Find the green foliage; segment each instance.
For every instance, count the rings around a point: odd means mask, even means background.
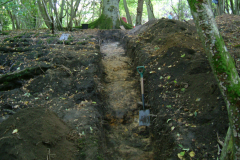
[[[196,3],[200,3],[200,1],[194,0],[188,0],[189,5],[191,10],[192,11],[196,12],[196,8],[195,5]]]

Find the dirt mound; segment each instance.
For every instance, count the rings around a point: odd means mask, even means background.
[[[7,120],[3,122],[0,126],[0,142],[1,152],[0,150],[1,159],[6,159],[10,160],[17,159],[21,160],[32,159],[45,159],[48,157],[59,159],[73,159],[76,153],[77,153],[77,149],[73,142],[67,140],[68,135],[70,132],[70,128],[52,112],[45,108],[38,108],[30,108],[20,111],[12,116]],[[14,134],[12,133],[17,130],[17,133]]]
[[[163,159],[178,159],[181,152],[184,153],[184,158],[190,159],[189,153],[195,153],[194,158],[205,158],[210,159],[218,157],[217,138],[217,132],[223,141],[228,127],[227,111],[223,99],[221,95],[207,59],[197,35],[195,27],[185,22],[180,22],[175,20],[161,19],[137,37],[132,38],[128,43],[128,49],[127,53],[133,60],[134,66],[146,66],[145,81],[146,94],[147,103],[151,104],[150,110],[153,115],[150,129],[152,136],[152,141],[155,155],[154,159],[159,159],[159,155]]]

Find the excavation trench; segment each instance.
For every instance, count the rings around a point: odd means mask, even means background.
[[[104,85],[106,96],[106,106],[107,110],[105,114],[105,119],[108,123],[108,127],[105,128],[106,138],[107,154],[110,159],[129,159],[127,160],[136,159],[140,160],[147,159],[151,159],[151,154],[152,155],[148,128],[144,126],[139,126],[139,111],[140,107],[136,104],[140,99],[140,95],[139,90],[140,84],[137,88],[138,79],[132,76],[134,70],[130,65],[131,59],[126,56],[122,45],[113,37],[111,40],[104,39],[100,49],[103,56],[102,63],[106,74],[105,79],[105,87]]]

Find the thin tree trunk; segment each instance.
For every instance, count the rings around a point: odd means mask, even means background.
[[[228,0],[225,1],[226,6],[226,10],[229,15],[229,9]]]
[[[39,9],[43,18],[45,23],[48,28],[51,28],[51,20],[49,15],[46,9],[46,7],[44,1],[42,1],[42,4],[40,0],[37,0]]]
[[[63,12],[65,4],[65,0],[62,0],[60,13],[59,16],[59,20],[62,25],[63,13]]]
[[[72,23],[73,19],[74,18],[76,17],[76,12],[77,12],[80,1],[81,0],[77,0],[75,4],[75,6],[73,6],[73,0],[71,0],[71,6],[70,19],[68,25],[68,29],[72,30],[73,21]]]
[[[95,8],[96,4],[95,0],[93,0],[92,4],[93,2],[93,12],[92,21],[94,21]]]
[[[137,14],[136,19],[136,26],[139,25],[141,25],[142,21],[142,16],[143,8],[143,4],[144,0],[138,0]]]
[[[15,26],[14,17],[11,11],[9,10],[7,10],[8,13],[12,22],[12,30],[15,30]]]
[[[131,24],[132,26],[132,21],[129,11],[126,0],[123,0],[125,12],[126,12],[127,20],[128,24]]]
[[[230,124],[230,134],[232,138],[233,143],[229,143],[229,145],[224,145],[231,149],[230,150],[232,157],[225,157],[220,160],[235,160],[240,159],[240,97],[240,79],[238,75],[237,71],[235,67],[235,63],[233,59],[229,53],[219,32],[213,14],[206,1],[202,1],[188,0],[189,5],[196,25],[199,36],[202,42],[210,64],[213,72],[218,82],[218,84],[224,99],[227,107],[229,120]],[[222,149],[226,152],[226,148]],[[221,155],[226,154],[225,152]]]
[[[238,6],[239,2],[238,0],[235,0],[235,14],[238,15],[239,15],[239,4]]]
[[[220,15],[224,14],[225,2],[225,0],[220,0],[218,1],[219,3],[219,15]]]
[[[100,2],[99,15],[100,18],[103,8],[103,4],[101,0]]]
[[[20,29],[20,23],[17,16],[15,15],[14,14],[14,18],[16,21],[16,28],[19,29]]]
[[[232,14],[236,14],[235,11],[234,5],[233,4],[233,0],[230,0],[231,7],[232,13]]]
[[[145,0],[146,6],[147,6],[148,18],[149,21],[155,19],[155,18],[153,10],[153,6],[151,2],[151,0]]]
[[[58,17],[58,14],[56,6],[57,1],[55,0],[54,1],[52,0],[49,1],[51,7],[54,11],[55,17],[56,17],[55,22],[56,20],[57,28],[58,30],[62,30],[62,26],[60,21]]]

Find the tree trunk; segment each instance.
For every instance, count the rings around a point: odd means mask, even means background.
[[[131,24],[132,26],[132,21],[129,11],[126,0],[123,0],[125,12],[126,12],[127,20],[128,24]]]
[[[12,22],[12,30],[15,30],[15,26],[14,17],[11,11],[9,10],[7,10],[7,11]]]
[[[225,6],[225,0],[220,0],[218,1],[219,3],[219,15],[220,15],[224,14]]]
[[[48,28],[51,28],[51,20],[49,15],[46,9],[46,7],[44,1],[42,1],[42,4],[40,0],[37,0],[39,9],[43,18],[45,23]]]
[[[225,147],[230,148],[231,156],[229,157],[222,157],[221,160],[233,160],[240,159],[240,111],[240,81],[235,65],[234,60],[228,52],[223,40],[218,30],[213,14],[206,1],[206,0],[199,1],[193,0],[188,0],[192,15],[194,19],[197,29],[199,35],[202,42],[210,64],[213,72],[218,82],[218,84],[224,99],[227,106],[228,114],[230,125],[230,131],[231,138],[226,137],[226,139],[232,139],[232,143],[226,144],[229,143],[225,141]],[[224,148],[224,153],[227,150]],[[222,153],[223,154],[229,155],[230,154]]]
[[[148,17],[148,21],[155,19],[154,13],[153,10],[153,6],[151,2],[151,0],[145,0],[146,5],[147,7]]]
[[[95,0],[93,0],[92,4],[93,6],[93,12],[92,21],[94,21],[95,8],[96,4]]]
[[[131,29],[132,27],[132,25],[130,24],[123,23],[123,21],[120,17],[119,12],[119,0],[103,0],[103,7],[101,16],[96,20],[88,25],[90,29],[91,28],[109,29],[120,29],[120,24],[121,24],[127,29]]]
[[[15,15],[14,14],[14,18],[16,21],[16,28],[19,29],[20,29],[20,23],[17,16]]]
[[[59,20],[62,25],[63,13],[63,12],[65,4],[65,0],[62,0],[60,13],[59,16]]]
[[[103,0],[103,9],[102,14],[106,16],[106,17],[111,19],[112,21],[112,28],[115,29],[117,28],[117,22],[118,22],[120,18],[119,13],[119,0]]]
[[[55,16],[56,18],[55,19],[57,27],[56,27],[58,30],[62,30],[62,25],[59,19],[57,10],[56,5],[57,1],[55,0],[54,1],[52,0],[49,1],[51,7],[54,11]]]
[[[239,15],[239,1],[237,0],[235,0],[235,4],[234,2],[235,6],[235,14],[238,15]]]
[[[226,10],[229,15],[229,9],[228,0],[225,1],[226,6]]]
[[[230,0],[231,7],[232,13],[232,14],[236,14],[235,11],[234,5],[233,4],[233,0]]]
[[[72,30],[73,20],[73,18],[77,17],[76,16],[76,12],[77,12],[80,1],[81,0],[77,0],[75,3],[75,5],[73,5],[73,0],[71,0],[71,6],[70,19],[68,25],[68,29]]]
[[[136,19],[136,26],[139,25],[141,25],[142,17],[143,8],[143,4],[144,0],[138,0],[137,14]]]

